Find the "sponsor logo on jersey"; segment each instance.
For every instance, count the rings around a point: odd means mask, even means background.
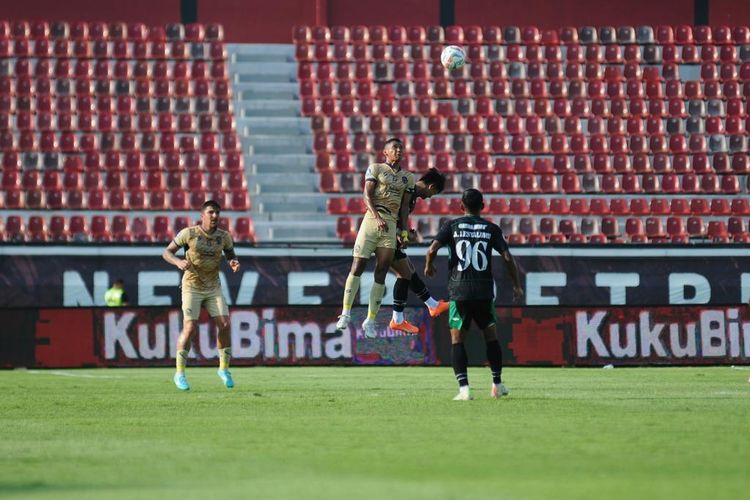
[[[461,223],[457,225],[460,229],[473,230],[484,230],[487,226],[487,224],[475,224]]]

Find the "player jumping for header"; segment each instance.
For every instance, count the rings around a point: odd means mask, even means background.
[[[369,299],[368,315],[362,326],[366,337],[373,338],[377,336],[375,319],[379,310],[385,289],[385,277],[392,263],[397,243],[396,239],[397,225],[403,228],[407,227],[409,193],[414,189],[415,183],[413,174],[400,168],[400,162],[403,156],[403,144],[398,138],[391,138],[386,141],[384,147],[385,163],[374,163],[368,167],[365,177],[364,199],[367,210],[358,232],[353,251],[353,261],[345,286],[342,311],[336,326],[337,331],[346,329],[351,319],[351,310],[360,282],[360,278],[370,257],[374,252],[376,260],[374,280]],[[403,246],[408,243],[408,232],[405,228],[400,235]]]
[[[459,387],[459,393],[453,400],[471,400],[467,369],[468,361],[463,339],[473,320],[483,332],[486,343],[486,354],[492,373],[491,397],[496,398],[509,394],[501,379],[502,365],[502,354],[496,333],[496,318],[494,302],[494,280],[491,263],[493,249],[501,254],[513,282],[514,301],[523,297],[518,270],[501,230],[497,225],[480,217],[480,213],[484,206],[482,193],[475,189],[467,189],[461,197],[465,216],[446,222],[430,246],[426,257],[425,274],[432,277],[435,272],[434,259],[441,246],[449,246],[449,280],[448,287],[450,300],[449,323],[452,342],[452,364]]]

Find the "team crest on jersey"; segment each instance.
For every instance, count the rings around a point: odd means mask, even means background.
[[[406,184],[408,183],[408,178],[406,176],[402,176],[402,181],[405,185]]]

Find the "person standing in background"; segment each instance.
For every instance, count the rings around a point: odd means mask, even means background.
[[[122,279],[116,279],[111,286],[106,292],[104,296],[105,303],[107,307],[120,307],[129,305],[127,295],[124,289],[124,283]]]

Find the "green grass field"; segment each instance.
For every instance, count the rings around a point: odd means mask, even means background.
[[[303,498],[516,499],[611,498],[746,498],[750,492],[750,372],[728,368],[556,369],[505,369],[505,380],[512,394],[499,402],[489,398],[489,370],[477,368],[469,371],[476,401],[452,402],[455,386],[451,368],[234,368],[237,386],[232,392],[223,388],[213,369],[188,369],[192,390],[181,394],[172,386],[170,369],[0,371],[0,498]]]

